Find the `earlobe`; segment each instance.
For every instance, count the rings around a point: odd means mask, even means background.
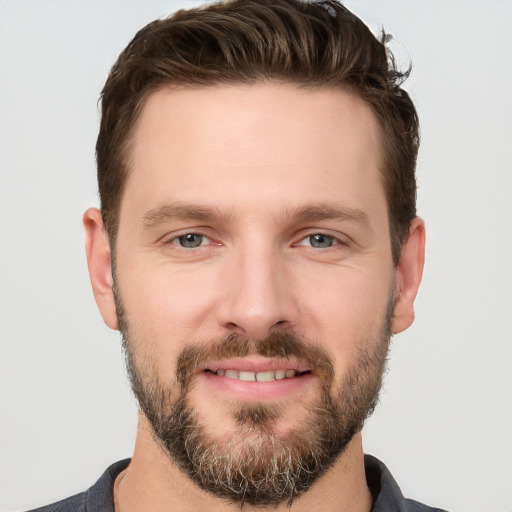
[[[408,328],[414,322],[414,301],[421,281],[424,265],[426,235],[424,221],[419,218],[415,218],[411,223],[408,235],[402,245],[401,257],[396,269],[395,290],[395,305],[392,323],[392,330],[393,334],[401,332]]]
[[[83,222],[85,232],[86,246],[86,253],[89,273],[94,295],[97,304],[104,321],[108,327],[117,330],[117,319],[113,291],[113,283],[111,263],[111,253],[108,238],[104,226],[101,213],[97,208],[90,208],[84,213]]]

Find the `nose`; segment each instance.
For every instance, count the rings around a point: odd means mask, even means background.
[[[218,321],[221,327],[226,331],[244,335],[252,339],[263,339],[273,331],[289,329],[297,324],[299,313],[298,304],[293,292],[293,277],[283,258],[270,248],[257,250],[253,247],[246,250],[241,250],[226,262],[221,286],[222,290],[221,299],[217,309]]]

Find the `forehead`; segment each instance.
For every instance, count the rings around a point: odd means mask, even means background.
[[[230,200],[231,206],[256,205],[262,200],[275,201],[286,207],[295,208],[299,202],[310,202],[312,193],[317,201],[367,202],[375,193],[383,198],[381,179],[381,147],[379,127],[374,115],[366,103],[350,92],[337,88],[309,89],[274,83],[261,83],[251,85],[163,88],[151,94],[141,112],[131,145],[130,170],[122,205],[131,204],[152,207],[175,201],[199,201],[217,207],[219,202]]]

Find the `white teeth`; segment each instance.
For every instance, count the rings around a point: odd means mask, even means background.
[[[254,381],[256,380],[256,376],[254,372],[246,371],[240,371],[239,374],[239,379],[245,381]]]
[[[294,378],[297,374],[296,370],[286,370],[282,369],[274,371],[253,372],[249,371],[241,371],[229,369],[228,370],[218,369],[215,373],[220,376],[224,376],[231,379],[236,379],[244,381],[251,381],[266,382],[274,380],[282,380],[286,378]]]
[[[275,380],[275,373],[272,371],[266,371],[264,372],[258,372],[256,375],[256,380],[259,382],[265,382]]]

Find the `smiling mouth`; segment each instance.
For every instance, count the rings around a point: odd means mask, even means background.
[[[310,370],[302,371],[291,369],[282,369],[256,372],[231,369],[219,369],[215,371],[207,368],[203,372],[219,376],[225,377],[229,379],[239,380],[249,382],[268,382],[278,380],[290,379],[313,373]]]

